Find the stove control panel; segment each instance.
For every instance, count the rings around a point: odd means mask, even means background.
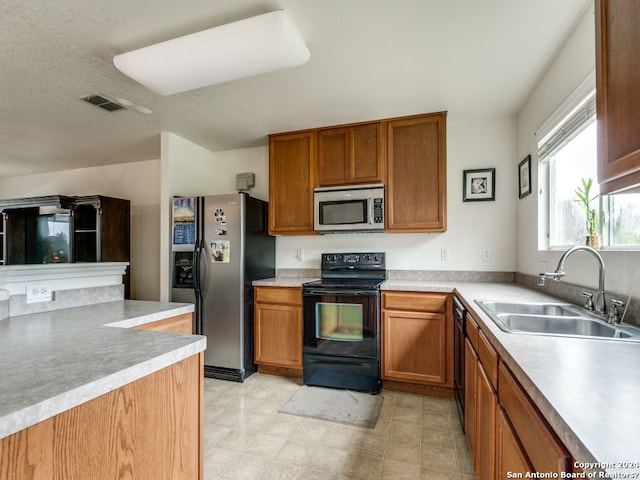
[[[374,253],[353,253],[331,254],[322,254],[322,269],[329,267],[352,266],[356,268],[363,267],[385,267],[385,252],[376,252]]]

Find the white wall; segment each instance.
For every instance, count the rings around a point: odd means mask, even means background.
[[[595,21],[592,5],[585,13],[573,31],[533,90],[517,117],[517,158],[521,159],[528,154],[532,154],[532,194],[518,202],[517,217],[517,271],[525,274],[538,275],[541,262],[546,262],[547,270],[554,270],[562,252],[538,251],[538,233],[537,228],[538,206],[537,144],[535,134],[536,130],[544,123],[595,69]],[[627,252],[602,250],[601,254],[605,261],[607,273],[606,290],[627,295],[640,293],[638,278],[640,263],[640,252]],[[591,288],[597,287],[597,263],[586,253],[576,253],[566,264],[567,276],[564,281]]]
[[[149,300],[158,300],[160,282],[158,261],[160,244],[159,239],[160,215],[160,160],[150,160],[141,162],[86,168],[32,175],[0,178],[0,197],[4,199],[51,195],[101,195],[129,199],[131,204],[131,298]]]
[[[414,270],[514,271],[516,263],[515,250],[516,199],[516,170],[513,166],[515,154],[515,118],[487,118],[456,120],[455,114],[449,112],[447,126],[447,219],[448,227],[446,233],[422,234],[346,234],[315,236],[284,236],[277,239],[277,268],[320,268],[320,253],[347,251],[387,251],[387,269]],[[462,202],[463,170],[496,167],[496,201]],[[491,247],[493,260],[489,262],[482,261],[482,247]],[[304,261],[297,261],[297,249],[304,249]],[[448,249],[448,261],[441,261],[442,248]]]

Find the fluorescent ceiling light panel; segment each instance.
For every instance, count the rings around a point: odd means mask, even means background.
[[[160,95],[169,95],[216,84],[300,65],[309,60],[310,53],[284,10],[278,10],[152,45],[115,56],[113,60],[114,64],[121,72]]]

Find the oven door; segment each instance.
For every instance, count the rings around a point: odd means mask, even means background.
[[[338,290],[327,288],[304,289],[303,302],[303,352],[307,353],[364,358],[379,358],[379,292],[375,290],[361,290],[353,289]]]
[[[366,391],[375,394],[381,390],[379,353],[380,349],[379,330],[379,292],[375,290],[336,290],[320,288],[304,288],[303,293],[303,381],[305,385],[310,385]]]

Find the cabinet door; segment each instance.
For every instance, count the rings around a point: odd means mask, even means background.
[[[487,373],[480,363],[477,370],[477,403],[476,408],[477,412],[476,417],[477,427],[476,436],[476,474],[478,480],[494,480],[494,473],[495,417],[497,403],[497,395],[494,389]]]
[[[504,364],[500,362],[499,367],[498,392],[501,405],[504,409],[534,469],[541,472],[571,472],[571,457],[565,447],[557,438],[552,430],[525,391]]]
[[[533,469],[503,409],[499,405],[496,410],[495,468],[496,478],[508,478],[508,472],[515,473],[520,473],[524,476],[526,472],[533,472]]]
[[[640,137],[637,132],[640,121],[640,32],[637,19],[640,18],[640,2],[620,0],[596,0],[596,53],[598,140],[598,181],[600,185],[600,193],[609,193],[640,184]]]
[[[317,134],[318,144],[317,171],[317,186],[321,187],[347,184],[350,180],[350,128],[332,128],[319,130]]]
[[[464,394],[465,398],[465,410],[464,414],[465,432],[474,466],[477,472],[477,395],[478,373],[479,363],[477,355],[468,338],[465,338],[465,390]]]
[[[270,136],[269,165],[269,233],[273,235],[278,234],[314,234],[313,227],[313,199],[315,148],[315,132],[308,131],[299,133],[276,135]]]
[[[383,141],[380,129],[380,122],[362,124],[318,130],[317,186],[321,187],[326,186],[380,182],[384,182]]]
[[[446,384],[447,380],[447,374],[446,315],[437,313],[394,311],[385,310],[383,314],[383,360],[383,379],[400,380],[422,383]]]
[[[256,303],[254,312],[255,322],[255,363],[286,367],[302,368],[302,306]]]
[[[390,232],[439,232],[446,231],[446,111],[441,113],[391,120],[387,122],[387,175],[386,230]]]
[[[352,156],[350,183],[363,183],[384,182],[385,178],[384,171],[384,145],[380,122],[371,123],[354,126],[351,129],[352,148],[351,146]]]

